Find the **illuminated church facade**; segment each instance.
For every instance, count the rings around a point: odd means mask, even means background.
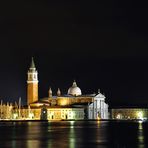
[[[68,120],[75,119],[73,120],[86,119],[97,119],[99,118],[104,119],[108,119],[108,104],[105,103],[105,96],[99,92],[97,94],[93,94],[83,95],[81,90],[77,85],[76,81],[73,82],[72,86],[68,89],[67,94],[62,94],[59,88],[58,87],[57,93],[54,97],[52,90],[53,89],[49,88],[48,93],[48,97],[47,97],[40,99],[38,97],[38,72],[37,72],[33,58],[32,59],[31,64],[27,74],[28,75],[27,82],[27,104],[30,110],[30,117],[34,119],[58,120]]]
[[[52,90],[53,89],[49,88],[47,97],[39,99],[38,94],[38,72],[37,72],[33,58],[32,59],[31,64],[29,69],[27,73],[27,105],[25,106],[21,106],[21,99],[19,99],[19,102],[14,104],[10,103],[4,104],[1,100],[0,107],[0,119],[5,120],[59,120],[69,120],[100,119],[108,119],[108,104],[105,103],[105,96],[99,92],[96,94],[92,94],[84,95],[81,90],[77,85],[76,81],[73,82],[72,86],[68,89],[67,94],[62,94],[60,89],[58,88],[56,95],[53,95]]]
[[[1,99],[0,104],[0,120],[86,120],[107,119],[112,118],[110,119],[121,120],[127,120],[138,119],[143,120],[148,119],[148,109],[146,108],[119,108],[111,109],[110,112],[110,118],[109,115],[108,109],[108,105],[105,101],[105,95],[103,95],[99,90],[97,94],[82,94],[81,90],[77,85],[76,81],[73,82],[72,86],[68,89],[67,94],[62,94],[60,89],[58,87],[56,95],[53,95],[52,90],[53,89],[49,88],[47,97],[41,98],[39,100],[38,93],[38,72],[37,72],[33,58],[32,59],[31,64],[29,69],[27,73],[27,105],[22,107],[21,102],[21,97],[18,102],[12,103],[8,103],[10,102],[4,103]]]

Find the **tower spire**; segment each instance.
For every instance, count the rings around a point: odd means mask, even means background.
[[[27,84],[27,104],[29,105],[34,102],[38,101],[38,73],[36,69],[33,57],[32,58],[31,62],[30,67],[27,74],[28,75]]]
[[[59,88],[58,88],[57,92],[57,96],[61,96],[61,92]]]
[[[37,68],[35,67],[34,58],[32,56],[32,58],[30,66],[31,69]]]

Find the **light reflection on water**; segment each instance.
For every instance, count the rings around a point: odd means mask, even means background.
[[[69,148],[75,148],[76,147],[75,142],[76,144],[76,139],[75,135],[74,124],[75,121],[70,121],[70,125],[69,138]]]
[[[14,148],[56,148],[76,148],[83,147],[98,148],[96,147],[103,148],[137,148],[135,147],[142,148],[146,148],[148,139],[148,135],[146,131],[148,130],[148,122],[143,123],[133,122],[118,122],[96,121],[62,121],[60,122],[12,122],[0,123],[0,147],[5,148],[9,147]]]
[[[144,133],[143,129],[144,131],[143,126],[143,122],[141,121],[139,121],[138,132],[138,137],[137,135],[138,139],[138,144],[139,142],[138,148],[145,148],[145,141],[144,137]]]

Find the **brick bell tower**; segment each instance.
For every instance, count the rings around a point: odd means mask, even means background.
[[[28,75],[27,86],[27,105],[31,105],[30,104],[35,102],[38,101],[38,73],[36,69],[33,57],[32,58],[32,59],[30,67],[27,74]]]

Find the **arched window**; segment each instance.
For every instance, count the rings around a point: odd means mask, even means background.
[[[36,75],[34,73],[34,79],[36,79]]]

